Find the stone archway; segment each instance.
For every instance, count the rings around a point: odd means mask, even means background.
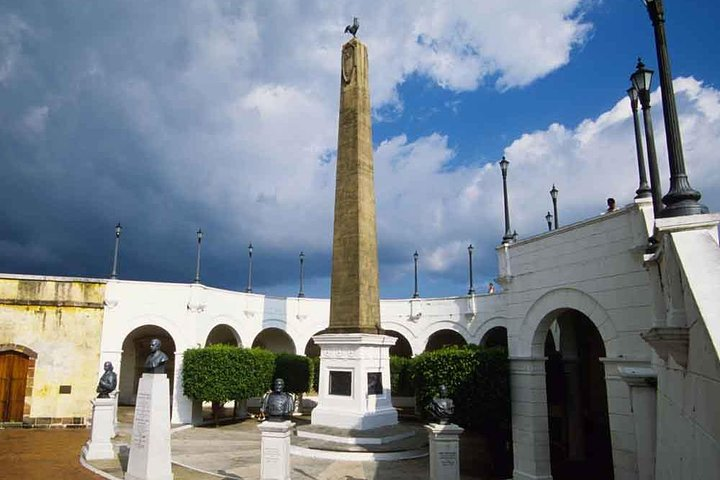
[[[320,347],[316,345],[313,339],[314,336],[319,335],[323,333],[323,331],[319,331],[312,336],[308,341],[305,347],[304,352],[304,356],[315,358],[319,358],[320,354]]]
[[[485,333],[480,341],[480,345],[487,348],[492,348],[497,347],[504,348],[507,352],[508,346],[508,337],[507,328],[502,326],[498,326],[492,328]]]
[[[257,347],[266,349],[276,353],[287,353],[296,354],[296,348],[293,340],[285,331],[277,328],[271,327],[263,330],[256,336],[252,344],[253,348]]]
[[[404,335],[399,332],[392,330],[384,330],[384,334],[393,337],[397,339],[396,343],[390,349],[389,354],[392,356],[397,356],[409,358],[413,356],[412,348],[410,343]]]
[[[24,346],[12,344],[2,344],[0,348],[0,422],[21,422],[25,416],[29,416],[37,354],[32,350]]]
[[[167,354],[169,358],[166,368],[167,375],[170,382],[170,392],[174,392],[174,380],[176,344],[171,335],[164,329],[155,325],[143,325],[130,332],[125,338],[122,345],[122,356],[119,382],[118,387],[118,404],[123,405],[135,405],[135,400],[139,380],[143,372],[143,364],[150,350],[150,341],[154,338],[158,338],[161,342],[161,350]]]
[[[220,344],[235,346],[242,346],[241,340],[235,329],[228,325],[224,324],[218,324],[209,332],[205,343],[206,346]]]
[[[425,348],[425,351],[432,351],[451,346],[463,346],[467,345],[465,338],[459,333],[453,330],[447,329],[443,329],[435,332],[428,338]]]
[[[551,469],[554,480],[566,480],[581,478],[603,480],[612,480],[614,475],[604,366],[600,359],[605,357],[605,347],[599,331],[587,316],[575,309],[563,309],[552,313],[560,335],[552,335],[547,321],[540,325],[546,327],[544,347],[546,356],[545,369],[545,378]]]

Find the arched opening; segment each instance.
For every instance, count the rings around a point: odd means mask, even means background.
[[[433,333],[428,339],[426,344],[425,351],[433,351],[452,346],[465,346],[467,343],[462,335],[455,331],[446,329],[444,329]]]
[[[37,353],[21,345],[0,345],[0,422],[21,422],[25,416],[30,414],[30,405],[35,363]]]
[[[259,333],[254,340],[252,346],[253,348],[257,347],[266,349],[275,353],[288,353],[295,354],[296,350],[295,345],[291,337],[283,330],[276,328],[267,328]]]
[[[487,348],[493,348],[497,347],[504,348],[507,352],[508,348],[508,339],[507,330],[504,326],[499,326],[493,328],[486,332],[481,341],[480,345]]]
[[[398,356],[402,357],[411,358],[412,356],[412,348],[409,342],[405,336],[398,332],[393,330],[385,330],[383,334],[390,336],[395,337],[397,340],[394,346],[390,347],[389,354],[392,356]]]
[[[312,337],[307,342],[304,352],[304,355],[308,357],[318,358],[320,355],[320,347],[316,345]],[[321,330],[320,332],[316,332],[313,336],[319,335],[323,333]]]
[[[613,479],[613,470],[611,444],[604,366],[600,359],[606,355],[601,335],[589,318],[577,310],[564,310],[555,317],[556,325],[549,327],[545,337],[546,373],[546,385],[552,478],[559,480],[582,478],[602,480]]]
[[[224,324],[219,324],[212,329],[209,333],[205,343],[206,346],[220,344],[235,346],[242,346],[242,343],[238,334],[232,327]]]
[[[146,358],[150,351],[150,341],[155,338],[161,341],[160,350],[167,354],[169,359],[166,365],[166,372],[170,382],[170,392],[174,391],[174,378],[176,345],[170,334],[162,328],[154,325],[143,325],[129,333],[123,342],[123,349],[118,390],[118,404],[123,405],[135,405],[138,383],[143,371],[143,366]]]

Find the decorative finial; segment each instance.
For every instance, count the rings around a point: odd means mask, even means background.
[[[345,29],[344,33],[350,33],[355,38],[357,32],[359,28],[359,24],[358,19],[357,17],[353,17],[353,24],[351,25],[347,25]]]

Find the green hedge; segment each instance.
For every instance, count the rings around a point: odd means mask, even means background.
[[[312,390],[317,393],[319,392],[319,381],[320,375],[319,371],[320,367],[320,357],[309,357],[312,364],[313,373],[312,386]]]
[[[510,398],[507,353],[504,349],[496,348],[488,349],[472,346],[462,348],[452,347],[424,353],[414,358],[412,367],[417,403],[420,411],[425,412],[425,407],[437,393],[441,384],[448,388],[448,394],[454,400],[455,408],[454,422],[466,427],[484,430],[491,430],[508,428],[510,423]]]
[[[391,394],[395,396],[414,396],[413,373],[412,371],[413,359],[411,358],[396,356],[391,356],[390,359],[391,385]]]
[[[276,354],[275,363],[274,378],[282,378],[285,383],[285,391],[296,394],[300,394],[309,391],[313,384],[313,363],[310,358],[303,356],[285,353]]]
[[[246,349],[224,345],[213,345],[208,347],[185,350],[182,375],[184,394],[192,399],[220,403],[236,399],[245,399],[255,396],[261,396],[270,386],[275,368],[275,355],[271,352],[261,349]]]

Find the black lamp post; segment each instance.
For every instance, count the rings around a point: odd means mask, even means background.
[[[117,277],[117,271],[119,248],[119,243],[122,227],[120,223],[117,223],[115,230],[116,239],[115,240],[114,255],[112,271],[110,278],[115,280]]]
[[[252,260],[253,246],[251,242],[248,246],[249,263],[248,264],[248,277],[246,291],[248,293],[252,293]]]
[[[300,271],[300,287],[298,295],[298,297],[304,297],[305,295],[303,290],[304,264],[304,260],[305,256],[303,252],[301,251],[299,255]]]
[[[671,217],[707,213],[707,207],[699,203],[702,194],[691,187],[686,172],[674,93],[670,63],[667,46],[663,0],[643,0],[647,8],[654,30],[655,43],[659,69],[663,111],[670,172],[670,190],[662,199],[666,206],[659,214],[663,217]]]
[[[651,197],[651,190],[648,185],[647,180],[642,142],[642,136],[638,111],[638,90],[633,86],[626,91],[630,100],[633,119],[639,177],[639,186],[636,192],[635,199]]]
[[[558,193],[559,193],[554,183],[553,186],[551,190],[550,189],[550,194],[552,199],[554,216],[554,225],[555,229],[559,229],[558,214],[557,203]]]
[[[552,225],[553,215],[548,211],[546,216],[545,217],[548,227],[548,231],[551,231],[552,229]]]
[[[413,298],[417,298],[419,297],[418,286],[418,260],[419,256],[417,251],[415,251],[413,255],[414,263],[414,289]]]
[[[637,92],[642,107],[647,149],[650,179],[651,194],[653,202],[653,209],[655,217],[659,217],[663,207],[661,196],[661,186],[656,153],[652,120],[650,109],[650,88],[652,79],[653,71],[645,68],[645,66],[639,58],[636,70],[630,77],[634,88]]]
[[[472,261],[473,247],[471,243],[468,247],[469,274],[469,286],[468,295],[474,295],[475,291],[473,283],[473,268]]]
[[[509,243],[512,239],[512,234],[510,229],[509,206],[508,202],[507,183],[507,172],[509,164],[504,155],[499,163],[501,170],[503,182],[504,208],[505,228],[505,232],[502,239],[502,243]]]
[[[200,283],[200,264],[201,248],[201,244],[203,236],[203,233],[201,229],[198,229],[197,234],[197,243],[196,266],[196,272],[194,282],[196,283]]]

